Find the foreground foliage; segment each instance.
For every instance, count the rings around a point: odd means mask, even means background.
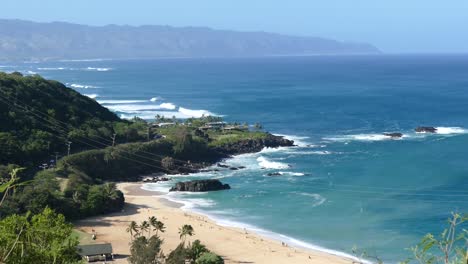
[[[211,252],[198,240],[196,240],[191,244],[186,245],[187,236],[191,236],[194,235],[194,228],[190,225],[184,225],[179,229],[179,233],[181,241],[177,248],[170,252],[166,259],[161,249],[163,242],[158,236],[158,232],[164,232],[165,228],[163,223],[157,220],[154,216],[138,225],[134,220],[130,223],[126,230],[131,235],[131,243],[130,248],[131,254],[127,261],[133,264],[157,264],[161,263],[172,264],[184,264],[188,263],[195,264],[223,264],[224,262],[222,258]]]
[[[45,208],[41,213],[34,215],[30,213],[23,215],[12,215],[0,221],[0,263],[79,263],[79,259],[77,253],[78,240],[72,236],[72,225],[67,223],[63,215],[57,214],[49,208]]]

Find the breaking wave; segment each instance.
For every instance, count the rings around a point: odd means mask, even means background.
[[[464,128],[458,127],[436,127],[437,131],[436,130],[436,134],[446,135],[457,134],[463,134],[468,133],[468,130]]]
[[[92,89],[99,88],[99,87],[91,85],[88,85],[74,84],[75,83],[69,84],[68,83],[66,84],[73,88],[84,89]]]
[[[85,69],[85,70],[92,71],[106,72],[112,70],[112,68],[108,68],[96,67],[88,67],[86,68]]]
[[[310,147],[311,145],[310,143],[306,141],[310,137],[302,136],[287,135],[281,134],[275,134],[276,136],[280,136],[285,138],[286,139],[294,141],[294,144],[300,147]]]
[[[216,116],[216,114],[212,113],[207,110],[194,110],[181,107],[180,106],[178,112],[186,116],[186,117],[190,117],[199,118],[203,116]]]
[[[158,106],[163,109],[174,110],[176,109],[176,106],[174,104],[170,103],[163,103]]]
[[[141,103],[146,102],[146,100],[99,100],[98,102],[101,104],[124,104]]]
[[[262,168],[269,169],[285,169],[290,167],[290,165],[283,163],[279,162],[271,161],[262,156],[261,156],[257,158],[258,165],[262,167]]]
[[[99,95],[97,94],[83,94],[86,96],[93,99],[97,98]]]

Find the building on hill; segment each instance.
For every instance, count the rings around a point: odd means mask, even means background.
[[[113,256],[113,251],[112,246],[109,242],[104,244],[98,244],[80,245],[78,246],[78,250],[79,254],[84,260],[88,262],[112,260],[114,255]]]

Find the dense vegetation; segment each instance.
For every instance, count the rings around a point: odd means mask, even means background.
[[[98,185],[89,184],[91,181],[78,172],[71,172],[67,175],[68,179],[60,181],[57,175],[62,175],[63,172],[56,170],[45,170],[37,173],[33,180],[33,183],[17,187],[17,191],[9,190],[4,193],[10,195],[5,199],[0,207],[0,218],[13,214],[22,214],[28,212],[35,214],[40,213],[44,208],[49,207],[64,215],[69,219],[75,219],[122,210],[124,203],[124,198],[122,192],[116,189],[115,184],[109,183]],[[62,188],[59,186],[62,182]]]
[[[46,80],[37,75],[24,77],[17,73],[10,74],[0,73],[0,164],[17,164],[23,166],[32,166],[39,162],[47,162],[55,157],[55,151],[64,156],[68,150],[67,142],[72,142],[71,153],[86,149],[97,148],[112,144],[112,138],[115,132],[118,142],[133,142],[146,138],[138,133],[142,123],[122,121],[114,114],[94,101],[86,97],[56,81]]]
[[[249,131],[245,125],[231,124],[232,130],[226,131],[218,127],[211,129],[200,129],[211,123],[223,123],[220,117],[205,117],[197,119],[180,120],[156,117],[156,123],[150,123],[137,118],[131,121],[124,121],[95,101],[82,95],[58,82],[43,79],[39,76],[23,76],[19,73],[6,74],[0,72],[0,183],[8,181],[12,170],[19,167],[25,167],[15,180],[21,182],[34,180],[34,184],[24,185],[6,192],[1,191],[4,205],[0,209],[0,218],[12,214],[19,214],[27,212],[38,213],[48,206],[63,214],[69,219],[73,219],[120,210],[124,202],[123,194],[111,184],[105,184],[110,181],[139,180],[138,176],[156,172],[173,173],[185,173],[194,171],[229,155],[222,151],[222,146],[241,141],[260,140],[270,134],[257,131]],[[160,122],[173,122],[169,125],[159,126]]]
[[[179,232],[181,243],[166,257],[160,248],[163,242],[158,235],[158,232],[164,232],[164,224],[156,219],[154,216],[138,225],[136,222],[132,221],[128,227],[127,230],[131,237],[131,244],[130,248],[131,254],[128,259],[129,263],[134,264],[157,264],[161,263],[172,264],[184,264],[188,263],[193,264],[223,264],[224,260],[219,256],[212,252],[198,240],[196,240],[192,243],[187,243],[187,237],[194,235],[194,228],[190,225],[185,225],[179,228]]]
[[[37,214],[33,215],[29,213],[25,215],[12,215],[0,221],[0,263],[13,263],[17,264],[28,263],[69,263],[81,263],[77,251],[78,240],[72,236],[72,225],[67,223],[63,215],[57,214],[48,208],[46,208]]]
[[[138,176],[154,172],[177,173],[192,172],[231,154],[255,150],[269,144],[287,144],[260,130],[262,125],[257,124],[254,131],[249,130],[246,124],[224,124],[231,129],[208,128],[210,123],[222,123],[219,117],[206,117],[182,121],[156,117],[156,123],[148,123],[140,119],[123,121],[91,99],[87,98],[57,82],[46,80],[38,76],[23,77],[18,73],[8,74],[0,73],[0,263],[73,263],[78,261],[76,254],[76,238],[71,237],[71,225],[65,221],[122,210],[125,198],[112,182],[123,180],[137,180]],[[132,223],[128,230],[132,238],[130,263],[173,263],[218,264],[223,263],[223,259],[211,252],[199,241],[186,245],[186,238],[194,233],[192,226],[183,226],[180,230],[181,244],[166,257],[161,252],[162,241],[157,232],[164,232],[164,224],[152,218],[139,225]],[[466,228],[458,232],[468,222],[468,217],[454,214],[448,229],[439,238],[429,234],[412,251],[414,260],[420,263],[466,263],[467,258],[466,243]],[[49,161],[57,152],[60,159],[57,165]],[[169,125],[159,126],[157,122],[173,122]],[[71,155],[67,155],[69,141],[72,145]],[[439,248],[443,254],[436,252],[434,248]]]

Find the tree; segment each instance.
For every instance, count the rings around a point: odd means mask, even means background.
[[[134,221],[132,221],[129,225],[126,230],[126,232],[130,233],[132,241],[135,236],[138,236],[138,226],[136,222]]]
[[[182,239],[184,243],[185,243],[187,235],[189,236],[193,236],[194,234],[194,230],[192,226],[190,225],[183,225],[179,230],[180,239]]]
[[[255,130],[259,131],[263,129],[263,126],[259,123],[255,123],[254,127],[255,129]]]
[[[192,244],[187,250],[186,256],[189,260],[190,258],[191,263],[195,263],[198,258],[204,253],[209,252],[205,245],[201,244],[200,240],[195,240]]]
[[[72,236],[72,225],[66,222],[64,215],[56,214],[51,208],[45,208],[41,213],[30,217],[29,213],[23,216],[16,215],[12,215],[0,221],[0,263],[78,263],[77,253],[77,248],[78,242],[77,238]]]
[[[171,251],[166,260],[166,264],[184,264],[186,263],[187,251],[183,243],[181,243],[172,251]]]
[[[6,197],[9,195],[9,191],[20,185],[18,184],[19,178],[18,173],[25,169],[26,168],[22,168],[16,167],[18,168],[13,168],[9,174],[10,178],[10,179],[5,182],[0,183],[0,194],[2,194],[2,197],[0,201],[0,206],[1,206]],[[21,185],[27,184],[26,183],[26,182],[21,183]]]
[[[448,227],[441,234],[439,238],[430,233],[423,237],[423,238],[419,244],[411,248],[415,260],[422,264],[433,263],[456,264],[463,264],[468,263],[468,253],[467,249],[468,241],[468,230],[463,228],[460,233],[458,229],[468,221],[468,215],[463,215],[456,213],[452,213],[452,217],[448,219]],[[440,254],[436,254],[435,247],[439,250]],[[458,247],[458,246],[464,244],[464,247]],[[408,264],[411,259],[406,261]]]
[[[157,236],[159,231],[163,233],[165,230],[164,222],[163,224],[160,220],[159,222],[156,217],[152,216],[153,217],[150,217],[148,222],[150,223],[151,227],[153,227],[153,231],[156,231],[156,234]]]
[[[133,264],[157,264],[162,263],[160,260],[164,258],[161,252],[161,246],[163,241],[156,236],[153,236],[148,239],[144,236],[140,236],[132,241],[130,251],[131,255],[128,259],[129,262]]]
[[[194,262],[197,264],[224,264],[224,260],[219,256],[213,253],[209,252],[205,252]]]
[[[142,236],[144,232],[148,232],[149,235],[150,230],[151,232],[150,225],[147,221],[143,221],[139,227],[139,229],[140,229]]]

